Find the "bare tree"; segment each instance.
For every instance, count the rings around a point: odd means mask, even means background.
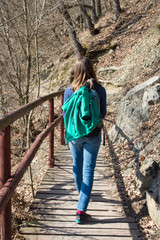
[[[59,9],[62,15],[65,22],[68,33],[70,37],[71,43],[75,53],[76,57],[79,58],[80,56],[85,54],[85,49],[83,49],[82,45],[80,43],[77,38],[76,32],[73,27],[72,20],[67,9],[66,5],[65,5],[62,1]]]
[[[1,58],[0,65],[1,72],[0,79],[0,83],[3,78],[3,84],[1,89],[0,89],[3,94],[0,101],[1,109],[4,110],[3,113],[7,113],[7,104],[13,108],[8,107],[8,111],[21,105],[28,103],[30,99],[30,95],[34,88],[34,93],[36,90],[36,98],[39,97],[40,89],[40,67],[39,40],[40,42],[39,34],[39,30],[41,26],[42,18],[45,4],[45,0],[39,2],[38,0],[30,1],[24,0],[20,2],[18,0],[12,1],[7,0],[5,1],[2,0],[1,5],[1,22],[0,41],[2,48],[2,50],[0,54]],[[25,129],[24,134],[25,137],[22,138],[22,148],[29,148],[30,142],[29,138],[30,134],[30,128],[32,124],[32,116],[33,112],[32,112],[24,118]],[[7,95],[8,91],[10,94]]]
[[[0,79],[1,78],[9,84],[7,85],[4,84],[4,92],[6,92],[5,88],[6,89],[12,87],[12,91],[8,98],[12,96],[13,92],[14,103],[14,107],[28,103],[30,95],[33,89],[37,86],[37,90],[39,93],[40,85],[40,59],[42,59],[42,54],[40,54],[39,42],[43,40],[45,35],[45,41],[50,39],[46,37],[46,27],[42,24],[43,11],[44,13],[45,0],[41,1],[28,1],[24,0],[20,2],[17,0],[6,1],[2,0],[0,12],[2,25],[0,30],[0,41],[2,48],[0,55],[1,59],[0,63],[1,71]],[[43,52],[45,47],[43,44]],[[7,100],[8,104],[11,100]]]
[[[40,40],[39,31],[41,27],[42,18],[45,4],[45,0],[40,2],[38,0],[34,0],[34,2],[23,0],[22,4],[17,4],[17,1],[5,1],[1,3],[1,22],[3,22],[0,33],[0,41],[2,48],[2,50],[0,54],[1,58],[0,65],[1,72],[0,79],[3,83],[3,88],[1,89],[3,92],[3,97],[1,103],[4,107],[4,102],[8,102],[5,105],[5,110],[11,111],[12,109],[29,102],[31,96],[32,94],[32,100],[35,96],[39,98],[41,77],[40,76],[40,55],[39,44]],[[24,133],[28,140],[30,134],[30,125],[32,125],[32,113],[24,118],[25,129]],[[27,147],[26,146],[25,138],[23,138],[23,146]],[[16,18],[12,16],[15,15],[20,16]],[[27,139],[27,146],[29,144]],[[19,14],[21,12],[24,14]],[[34,97],[32,93],[33,93],[34,91]]]
[[[87,12],[82,0],[77,0],[78,4],[79,4],[80,10],[85,21],[86,21],[87,27],[89,30],[91,34],[92,35],[93,35],[97,34],[97,30],[94,28],[94,24],[93,24],[91,19]]]
[[[26,45],[26,82],[25,99],[25,103],[26,105],[29,101],[29,90],[30,86],[31,72],[31,35],[30,30],[31,28],[29,20],[28,10],[27,1],[25,0],[23,0],[23,4],[25,16],[25,31],[26,39],[25,37]]]
[[[122,12],[122,10],[120,6],[120,1],[118,0],[114,0],[114,20],[117,21],[119,17],[121,12]]]
[[[2,2],[1,5],[1,22],[5,23],[4,24],[1,28],[0,37],[2,49],[1,53],[1,60],[0,64],[1,68],[1,77],[3,80],[4,92],[8,93],[9,89],[8,90],[9,86],[4,84],[4,82],[8,82],[13,88],[18,96],[18,100],[20,105],[24,104],[24,98],[22,82],[22,73],[23,75],[21,64],[21,60],[22,60],[21,56],[18,56],[19,52],[20,51],[15,51],[15,50],[17,46],[14,33],[16,32],[16,38],[20,40],[20,45],[21,43],[22,38],[20,38],[20,34],[17,33],[17,29],[12,24],[12,22],[8,22],[8,19],[11,19],[12,14],[7,3]],[[21,12],[23,11],[21,8]]]
[[[5,95],[3,91],[3,85],[0,79],[0,117],[1,117],[7,113],[5,105]]]
[[[95,24],[98,20],[96,13],[95,0],[91,0],[92,10],[91,8],[91,13],[93,24]]]
[[[99,19],[101,17],[102,13],[101,4],[101,0],[95,0],[96,12],[97,18]]]
[[[55,27],[54,25],[52,29],[54,38],[59,46],[62,46],[61,40],[60,39],[56,32]]]

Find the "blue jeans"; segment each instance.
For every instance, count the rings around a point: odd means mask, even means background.
[[[99,149],[101,142],[101,132],[98,136],[86,137],[82,137],[73,141],[69,142],[69,145],[73,161],[73,175],[75,180],[75,184],[76,188],[79,193],[79,198],[77,206],[77,209],[81,211],[86,211],[88,206],[92,189],[94,176],[94,169],[96,165],[96,161]]]

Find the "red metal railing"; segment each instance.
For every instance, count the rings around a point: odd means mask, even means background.
[[[11,240],[11,198],[18,184],[31,163],[41,144],[45,138],[49,135],[49,167],[54,167],[54,127],[60,123],[60,144],[64,144],[64,125],[62,113],[54,122],[54,97],[61,96],[61,104],[63,104],[63,94],[64,90],[59,92],[53,93],[40,98],[6,115],[0,119],[0,212],[1,234],[1,240]],[[10,125],[18,119],[28,113],[35,108],[39,106],[46,101],[49,101],[49,126],[42,132],[38,135],[36,139],[33,143],[28,151],[23,158],[15,171],[11,175],[11,158],[10,154],[11,142]]]

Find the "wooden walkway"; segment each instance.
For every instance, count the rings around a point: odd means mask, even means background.
[[[142,239],[139,234],[139,231],[133,218],[124,216],[122,204],[117,191],[116,184],[106,170],[110,166],[107,166],[107,159],[105,159],[105,154],[104,147],[101,146],[97,161],[97,164],[95,172],[95,177],[91,200],[88,207],[86,223],[82,225],[75,222],[76,204],[77,206],[78,195],[75,189],[73,176],[72,173],[72,162],[70,153],[66,146],[61,146],[56,156],[55,167],[48,170],[39,188],[32,206],[32,210],[37,218],[36,222],[31,222],[25,225],[20,228],[20,233],[24,236],[26,240],[73,240],[71,239],[79,240],[86,239],[99,240],[103,239],[108,240],[131,240]]]

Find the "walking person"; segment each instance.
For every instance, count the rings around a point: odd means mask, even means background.
[[[95,127],[89,134],[86,135],[82,127],[79,131],[79,135],[73,136],[68,135],[69,146],[73,161],[73,174],[75,181],[75,185],[77,190],[79,194],[79,198],[77,206],[76,217],[76,223],[83,223],[85,219],[85,215],[89,202],[93,184],[94,174],[94,170],[96,165],[96,161],[101,142],[101,127],[100,123],[99,125]],[[99,100],[100,113],[102,120],[106,114],[106,93],[105,89],[98,81],[91,61],[86,57],[80,57],[77,61],[75,65],[74,72],[74,78],[71,84],[65,89],[64,96],[64,104],[73,94],[79,92],[77,91],[84,88],[82,87],[86,87],[89,89],[94,89],[97,93]],[[74,124],[69,127],[74,128]],[[65,111],[63,108],[64,112],[64,118],[65,116]]]

